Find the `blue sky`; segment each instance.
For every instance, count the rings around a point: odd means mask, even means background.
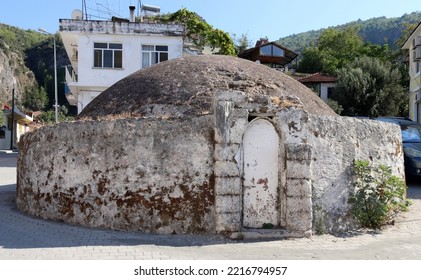
[[[276,40],[282,37],[298,33],[337,25],[360,19],[364,20],[370,18],[383,16],[390,17],[398,17],[406,13],[421,11],[420,0],[323,0],[319,1],[309,0],[290,1],[276,0],[262,0],[258,1],[242,0],[214,0],[210,1],[190,0],[147,0],[140,3],[161,7],[161,13],[172,12],[184,7],[199,14],[210,24],[215,27],[236,35],[246,34],[253,43],[261,37],[267,37],[271,40]],[[1,0],[0,11],[0,22],[26,29],[36,30],[41,27],[52,33],[58,30],[58,22],[60,18],[69,18],[73,10],[82,8],[83,0],[28,0],[24,1],[12,0]],[[128,17],[128,6],[133,5],[137,6],[138,0],[85,0],[89,13],[98,16],[119,15],[123,17]],[[100,13],[99,10],[106,11],[112,11],[116,14],[106,13]]]

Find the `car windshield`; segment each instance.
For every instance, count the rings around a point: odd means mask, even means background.
[[[401,126],[402,132],[402,141],[404,142],[417,143],[421,142],[421,125],[403,125]]]

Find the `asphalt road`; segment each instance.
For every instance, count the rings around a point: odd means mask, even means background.
[[[173,235],[158,235],[87,228],[39,219],[22,213],[18,211],[15,204],[16,162],[16,154],[0,154],[0,259],[7,260],[71,260],[75,259],[82,260],[121,260],[155,260],[159,259],[168,260],[176,259],[181,260],[221,260],[225,259],[236,260],[270,259],[299,260],[363,260],[370,259],[375,260],[402,259],[421,260],[421,184],[410,184],[408,191],[408,196],[413,202],[409,211],[398,218],[394,226],[390,226],[379,232],[363,233],[348,237],[337,237],[329,235],[315,236],[308,238],[275,240],[269,241],[234,241],[215,236]]]

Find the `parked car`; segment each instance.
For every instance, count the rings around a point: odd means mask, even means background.
[[[402,138],[404,154],[405,171],[407,178],[414,178],[421,179],[421,124],[420,124],[409,119],[396,117],[382,117],[378,118],[375,118],[375,120],[398,124],[401,128],[402,134]]]

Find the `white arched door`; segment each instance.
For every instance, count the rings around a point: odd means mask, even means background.
[[[245,133],[243,139],[244,158],[243,197],[243,227],[256,228],[260,228],[265,224],[271,224],[275,226],[278,224],[278,171],[279,137],[273,125],[269,121],[262,119],[257,119],[250,124]]]

